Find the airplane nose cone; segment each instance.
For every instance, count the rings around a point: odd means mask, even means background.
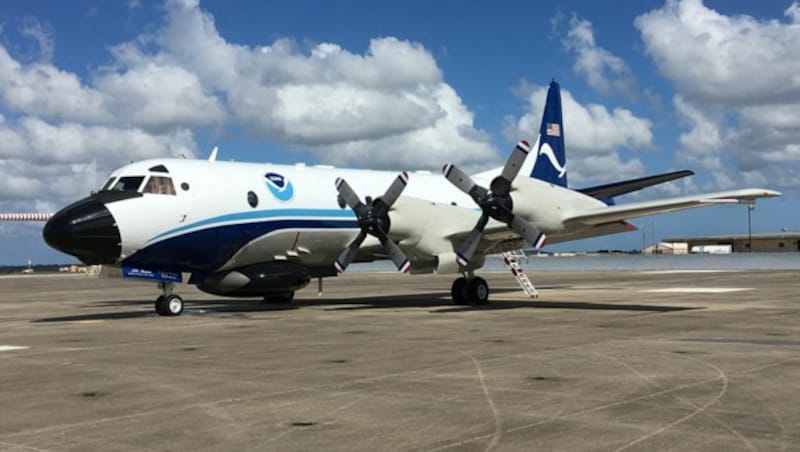
[[[58,250],[76,257],[88,265],[112,264],[119,258],[121,250],[119,230],[113,217],[104,204],[93,197],[89,197],[72,204],[58,212],[46,223],[43,232],[43,236],[48,245]]]

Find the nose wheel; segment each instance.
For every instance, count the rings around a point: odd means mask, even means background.
[[[162,291],[164,293],[157,298],[154,304],[155,312],[161,316],[177,316],[182,313],[184,306],[184,300],[178,295],[173,293],[174,284],[170,282],[159,282],[159,287]]]
[[[453,282],[451,289],[451,294],[454,305],[483,305],[488,303],[489,293],[489,288],[487,282],[482,278],[473,276],[468,278],[464,277],[460,277]]]

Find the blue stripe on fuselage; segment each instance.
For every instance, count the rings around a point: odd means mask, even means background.
[[[241,222],[280,217],[286,217],[293,218],[302,217],[346,219],[355,218],[353,211],[349,209],[269,209],[267,210],[262,210],[232,213],[213,217],[175,228],[162,233],[155,236],[147,241],[150,243],[164,237],[180,232],[211,225],[218,225],[235,221]]]
[[[275,231],[286,229],[354,229],[358,227],[355,220],[332,218],[328,219],[282,219],[218,225],[171,237],[145,247],[123,261],[123,265],[144,269],[174,272],[213,272],[223,265],[245,245],[257,238]],[[188,229],[196,226],[246,218],[250,219],[257,218],[257,212],[246,212],[246,214],[234,214],[221,216],[195,223],[179,229]],[[176,233],[176,229],[161,235]],[[315,216],[319,216],[319,211],[314,211]],[[335,212],[352,212],[348,210]]]

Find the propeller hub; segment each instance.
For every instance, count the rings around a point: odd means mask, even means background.
[[[492,218],[505,223],[509,223],[513,217],[513,202],[511,198],[507,196],[499,196],[491,192],[490,192],[486,199],[486,202],[480,205],[481,209],[487,213]]]
[[[502,197],[506,197],[509,195],[511,187],[511,182],[503,177],[499,176],[493,179],[490,184],[490,191],[496,196]]]

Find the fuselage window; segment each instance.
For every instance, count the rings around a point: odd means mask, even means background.
[[[175,190],[171,178],[167,177],[159,176],[151,176],[142,193],[176,195]]]
[[[144,179],[144,176],[130,176],[128,177],[122,177],[115,183],[111,189],[111,191],[137,191],[141,185]]]
[[[105,191],[110,190],[113,185],[113,184],[116,179],[117,178],[112,177],[107,181],[101,189],[101,191]]]
[[[258,196],[253,191],[249,191],[247,195],[247,200],[249,205],[254,208],[258,206]]]

